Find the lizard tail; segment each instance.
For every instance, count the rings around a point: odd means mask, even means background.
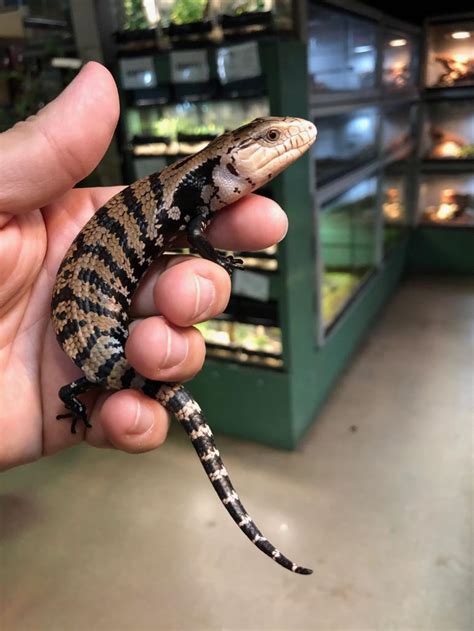
[[[197,403],[181,384],[161,384],[159,391],[154,393],[156,398],[174,415],[184,428],[190,439],[212,484],[228,513],[252,543],[277,563],[289,570],[299,574],[311,574],[312,570],[295,564],[278,551],[262,534],[244,508],[234,488],[217,449],[212,432]]]

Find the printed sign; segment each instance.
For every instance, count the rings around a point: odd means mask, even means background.
[[[259,77],[262,73],[257,42],[253,41],[233,46],[219,48],[217,54],[217,66],[220,83],[225,84],[241,80]]]
[[[206,49],[198,49],[196,50],[174,51],[170,52],[170,61],[172,82],[176,84],[183,83],[204,83],[209,81],[210,75],[210,71]]]
[[[121,58],[119,62],[121,82],[122,88],[131,90],[146,88],[153,88],[157,86],[157,79],[153,59],[152,57],[136,57],[132,58]]]
[[[268,301],[270,294],[270,280],[267,276],[251,271],[235,270],[233,274],[232,285],[232,294],[243,296],[261,301]]]

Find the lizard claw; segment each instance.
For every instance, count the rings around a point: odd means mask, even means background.
[[[78,423],[83,422],[86,428],[91,428],[92,424],[88,420],[86,415],[83,416],[71,413],[61,414],[56,416],[56,420],[72,419],[71,426],[71,433],[76,435],[76,427]]]
[[[234,269],[239,268],[237,269],[242,269],[244,266],[243,260],[239,258],[236,258],[231,255],[226,255],[220,254],[218,257],[216,262],[221,266],[231,275]]]

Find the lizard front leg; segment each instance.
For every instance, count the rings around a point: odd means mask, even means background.
[[[75,381],[60,388],[59,392],[59,396],[68,412],[64,414],[60,414],[56,416],[57,420],[67,419],[72,418],[71,429],[71,433],[76,433],[76,427],[77,423],[82,421],[87,428],[92,427],[88,420],[86,406],[76,396],[82,394],[98,385],[98,384],[90,382],[87,378],[83,377]]]
[[[190,221],[187,228],[187,235],[189,244],[197,251],[199,255],[208,260],[215,262],[221,266],[231,275],[234,268],[243,268],[243,261],[230,255],[226,255],[217,251],[209,241],[204,232],[208,222],[206,214],[200,214]]]

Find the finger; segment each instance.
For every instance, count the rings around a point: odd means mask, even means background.
[[[134,298],[132,305],[132,315],[143,317],[159,313],[165,316],[168,321],[179,327],[187,327],[199,322],[212,318],[220,314],[225,308],[229,300],[231,287],[229,274],[220,266],[209,261],[195,257],[168,256],[163,258],[149,270]]]
[[[99,187],[92,187],[87,189],[89,193],[92,204],[95,209],[98,209],[104,205],[114,196],[125,188],[124,184],[119,186]]]
[[[209,239],[215,247],[226,250],[250,251],[263,249],[281,241],[286,234],[288,227],[288,220],[286,215],[279,205],[274,201],[259,195],[251,194],[217,212],[207,232]]]
[[[98,423],[94,423],[93,428],[87,431],[87,439],[91,444],[101,447],[113,446],[130,453],[139,453],[157,448],[165,441],[169,425],[169,419],[166,410],[156,402],[140,392],[132,390],[123,390],[104,398],[97,411]]]
[[[2,175],[2,185],[0,189],[0,213],[19,213],[43,206],[52,199],[59,196],[91,172],[99,162],[108,147],[118,119],[119,109],[117,90],[111,75],[102,65],[92,62],[87,64],[75,79],[59,96],[36,115],[0,135],[0,171]]]
[[[202,336],[197,329],[190,328],[180,329],[171,325],[163,317],[153,316],[132,324],[125,348],[127,359],[140,374],[150,379],[162,381],[187,381],[197,374],[202,367],[205,357],[205,344]]]

